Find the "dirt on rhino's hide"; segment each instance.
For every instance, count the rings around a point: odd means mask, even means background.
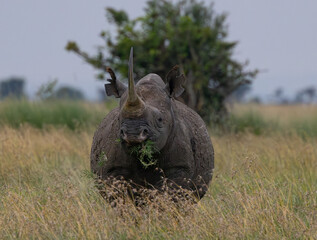
[[[193,191],[199,198],[203,197],[211,180],[214,166],[214,154],[213,147],[204,122],[197,113],[176,99],[183,91],[182,85],[184,81],[184,76],[179,74],[178,67],[174,67],[167,75],[165,82],[156,74],[149,74],[143,77],[135,86],[133,76],[133,50],[131,49],[129,65],[129,82],[128,87],[117,80],[112,70],[107,69],[113,79],[107,80],[111,83],[105,85],[107,94],[120,98],[120,106],[108,113],[95,133],[93,140],[91,152],[91,169],[100,179],[105,180],[112,178],[123,178],[141,186],[161,189],[165,178],[175,188],[180,187]],[[129,150],[150,140],[157,152],[154,156],[156,161],[154,166],[144,167],[137,157]]]

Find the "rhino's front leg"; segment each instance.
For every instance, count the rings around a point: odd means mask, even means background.
[[[119,167],[116,167],[112,168],[108,170],[106,176],[107,174],[107,178],[123,179],[127,180],[131,178],[131,170],[128,168]]]
[[[130,199],[135,199],[132,189],[136,186],[130,181],[132,173],[130,168],[124,167],[113,167],[105,170],[105,175],[103,176],[101,184],[97,185],[102,196],[114,207],[119,203],[123,203]]]

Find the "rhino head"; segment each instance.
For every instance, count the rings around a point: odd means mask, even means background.
[[[142,143],[148,140],[151,140],[157,150],[161,150],[166,144],[168,138],[173,128],[175,121],[173,114],[172,102],[174,97],[180,96],[184,90],[182,86],[185,79],[183,75],[179,75],[178,66],[175,66],[166,76],[165,83],[157,74],[150,74],[139,80],[137,84],[135,84],[133,74],[133,48],[131,48],[129,60],[129,66],[128,87],[116,79],[116,76],[110,68],[106,69],[110,74],[112,79],[108,79],[109,83],[105,85],[107,95],[109,96],[113,95],[118,98],[120,98],[120,112],[119,116],[120,126],[118,135],[123,145],[128,148],[131,146]]]

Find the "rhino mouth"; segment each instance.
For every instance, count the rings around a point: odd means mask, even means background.
[[[123,143],[128,147],[134,146],[142,144],[147,141],[148,138],[146,137],[140,136],[142,137],[137,136],[139,137],[136,137],[132,138],[134,137],[125,138],[121,139],[122,143]]]

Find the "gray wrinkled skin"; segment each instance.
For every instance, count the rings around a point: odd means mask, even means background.
[[[131,180],[135,183],[147,187],[151,186],[159,189],[162,185],[162,175],[176,186],[180,186],[195,192],[199,198],[203,197],[207,190],[212,177],[214,165],[214,150],[204,122],[197,113],[182,103],[174,99],[166,90],[166,86],[162,79],[156,74],[149,74],[143,78],[136,84],[135,89],[138,96],[143,100],[145,107],[141,114],[135,116],[124,113],[124,109],[128,93],[127,89],[122,95],[120,102],[120,107],[114,109],[105,117],[94,135],[91,151],[91,169],[96,175],[102,179],[106,179],[110,177],[118,178],[122,177],[127,180]],[[127,151],[128,146],[124,138],[133,141],[138,137],[142,135],[146,128],[147,139],[151,140],[160,153],[157,157],[157,166],[150,167],[146,169],[133,157]],[[163,170],[157,172],[157,168]]]

